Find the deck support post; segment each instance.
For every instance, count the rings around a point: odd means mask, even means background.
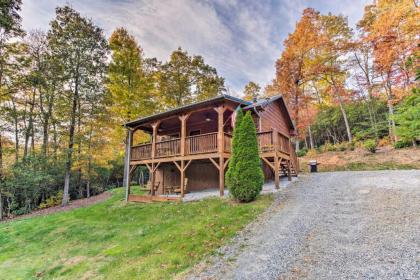
[[[275,184],[275,188],[278,189],[279,189],[280,183],[280,177],[279,179],[280,173],[279,175],[280,163],[279,158],[277,154],[277,152],[275,152],[274,157],[274,170]]]
[[[289,160],[291,159],[287,160],[287,171],[288,181],[289,181],[293,180],[291,178],[291,160]]]
[[[220,196],[224,196],[224,182],[225,184],[224,171],[224,139],[224,113],[226,109],[223,105],[216,108],[215,109],[218,114],[218,132],[217,139],[219,158],[219,186]]]
[[[157,136],[157,132],[160,122],[159,120],[151,125],[153,130],[152,135],[152,148],[151,155],[152,159],[154,159],[156,155],[156,150]]]
[[[152,163],[151,172],[151,179],[150,177],[151,181],[151,195],[154,196],[155,194],[155,189],[154,191],[155,185],[155,163]]]
[[[278,154],[278,152],[280,148],[281,143],[279,143],[279,134],[277,130],[273,128],[272,133],[272,140],[274,152],[274,168],[275,184],[275,188],[278,189],[279,189],[280,185],[280,177],[279,179],[280,173],[280,160]]]
[[[133,131],[127,128],[127,136],[126,141],[125,154],[124,171],[123,184],[125,188],[125,200],[127,203],[130,192],[130,167],[131,153],[132,139]]]
[[[185,164],[184,160],[181,160],[180,168],[179,172],[180,170],[180,178],[181,184],[180,182],[181,194],[181,198],[185,197],[184,196],[184,190],[185,174]]]
[[[180,150],[181,156],[185,156],[187,154],[186,147],[186,140],[187,134],[186,123],[190,115],[190,113],[187,114],[179,116],[179,120],[181,121],[180,145],[181,143]]]
[[[152,145],[151,154],[152,160],[154,160],[156,156],[156,152],[157,134],[158,128],[160,124],[160,121],[156,121],[158,122],[155,122],[151,125],[153,130],[152,135]],[[155,167],[155,163],[152,163],[152,165],[150,174],[151,178],[150,177],[151,183],[151,195],[154,196],[155,194],[154,185],[155,187],[155,173],[156,169]]]
[[[180,149],[181,157],[183,158],[187,153],[186,148],[186,140],[187,134],[186,123],[190,115],[190,113],[182,115],[179,118],[181,122],[180,145],[181,145]],[[184,191],[185,173],[186,166],[185,165],[185,161],[182,158],[181,164],[179,169],[180,173],[180,178],[181,196],[183,199],[184,195]]]

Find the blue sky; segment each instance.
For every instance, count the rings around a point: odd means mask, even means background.
[[[353,27],[363,14],[363,8],[371,0],[280,0],[276,1],[240,0],[125,0],[116,1],[108,0],[24,0],[22,13],[23,25],[26,30],[38,29],[46,30],[50,21],[54,16],[54,7],[68,3],[83,15],[93,19],[95,23],[103,29],[108,37],[116,27],[124,26],[137,38],[147,57],[156,57],[163,61],[167,60],[171,51],[180,46],[191,54],[201,54],[207,63],[215,67],[221,76],[225,77],[230,94],[239,95],[246,83],[251,80],[263,86],[273,79],[275,72],[274,63],[281,53],[284,39],[291,33],[304,8],[311,7],[325,13],[343,14],[349,18],[349,24]]]

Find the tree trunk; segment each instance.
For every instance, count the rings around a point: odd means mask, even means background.
[[[389,114],[388,122],[389,126],[389,134],[390,138],[394,144],[397,140],[396,137],[396,130],[394,118],[394,112],[393,99],[392,86],[388,78],[385,86],[387,95],[387,103]]]
[[[397,141],[396,137],[396,133],[395,122],[393,118],[394,114],[394,108],[392,104],[392,100],[388,100],[387,105],[388,103],[389,117],[388,121],[389,125],[389,134],[392,141],[392,142],[396,142]]]
[[[79,166],[77,170],[77,187],[79,190],[79,196],[82,197],[83,197],[83,190],[81,182],[82,175],[82,171],[80,163],[81,157],[81,109],[80,98],[78,101],[77,109],[78,113],[77,122],[77,158],[78,166]]]
[[[62,206],[64,206],[68,204],[69,200],[69,192],[70,176],[72,165],[72,159],[74,144],[74,136],[76,121],[76,116],[78,100],[78,82],[76,78],[75,89],[73,96],[70,126],[69,133],[69,141],[68,146],[66,163],[65,172],[64,189],[63,193]]]
[[[343,117],[345,124],[348,140],[350,142],[352,142],[352,137],[350,127],[348,121],[347,115],[343,105],[341,97],[337,94],[339,102],[340,109],[343,116]]]
[[[46,119],[44,116],[43,129],[43,133],[42,150],[42,154],[46,159],[47,155],[48,139],[49,122],[49,119]]]
[[[311,129],[311,125],[308,126],[308,131],[310,142],[310,148],[313,149],[314,149],[314,145],[312,133]]]
[[[19,158],[19,138],[18,119],[16,105],[14,101],[15,100],[12,100],[13,112],[14,127],[15,143],[15,162],[18,162]]]
[[[3,216],[3,200],[2,196],[3,180],[3,158],[2,141],[2,134],[0,130],[0,220],[2,220]]]
[[[89,133],[88,144],[88,176],[86,188],[87,198],[91,197],[90,196],[90,189],[91,177],[92,161],[91,148],[92,144],[92,140],[93,128],[92,121],[91,121]],[[92,110],[93,111],[93,107]],[[91,113],[93,114],[93,112]]]
[[[58,157],[57,153],[58,151],[58,136],[56,120],[53,120],[53,139],[54,145],[53,152],[54,160],[57,161]]]
[[[2,184],[0,181],[0,220],[4,219],[3,218],[3,201],[1,189],[2,189],[1,184]],[[0,180],[1,182],[1,177]]]
[[[34,131],[33,118],[33,114],[35,103],[35,95],[36,91],[34,88],[32,91],[32,97],[29,103],[30,109],[29,107],[28,125],[25,130],[25,138],[24,153],[23,158],[25,158],[28,156],[29,144],[29,139],[33,140],[31,145],[32,149],[31,153],[33,153],[34,145]]]
[[[2,136],[2,132],[0,129],[0,181],[3,177],[3,153]]]

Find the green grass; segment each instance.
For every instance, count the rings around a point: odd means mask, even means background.
[[[319,165],[317,169],[321,172],[342,171],[363,171],[386,170],[402,170],[417,169],[418,167],[414,165],[408,164],[403,164],[392,162],[373,163],[361,162],[352,162],[345,165]]]
[[[197,202],[185,203],[163,203],[145,204],[133,203],[125,204],[122,199],[123,189],[113,191],[113,196],[105,202],[88,207],[41,217],[36,217],[0,224],[0,279],[167,279],[186,271],[206,256],[212,253],[266,208],[272,201],[272,196],[260,196],[255,202],[247,204],[237,204],[226,200],[215,198]]]

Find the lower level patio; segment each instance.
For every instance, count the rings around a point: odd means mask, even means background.
[[[130,201],[143,202],[150,202],[173,201],[177,201],[188,202],[201,200],[213,197],[220,197],[219,188],[211,188],[198,191],[192,191],[184,194],[184,196],[182,199],[179,195],[173,194],[163,195],[149,196],[151,195],[144,196],[134,195],[130,195]],[[276,189],[274,181],[269,181],[264,184],[262,189],[261,194],[267,194],[279,192],[282,188],[286,188],[290,186],[294,182],[299,179],[296,177],[292,177],[292,181],[289,181],[287,177],[281,177],[280,180],[280,189]],[[229,197],[229,191],[227,188],[225,191],[225,197]]]

